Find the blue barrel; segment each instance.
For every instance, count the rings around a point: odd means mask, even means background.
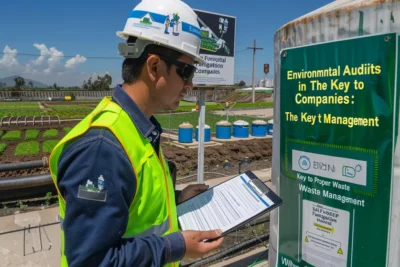
[[[245,121],[241,120],[237,120],[239,121],[234,122],[233,131],[233,136],[239,138],[248,138],[249,134],[249,123]]]
[[[254,120],[252,123],[252,131],[251,135],[254,136],[266,136],[267,134],[267,122],[263,120]]]
[[[230,139],[231,137],[231,123],[227,121],[218,121],[216,125],[216,138],[221,139]]]
[[[268,121],[267,128],[267,134],[269,135],[273,135],[273,119],[272,119]]]
[[[183,124],[179,125],[178,134],[178,142],[183,143],[192,143],[193,141],[193,126],[189,123],[181,123]]]
[[[204,127],[205,136],[204,134],[204,142],[209,142],[211,139],[211,135],[210,126],[206,125]],[[198,132],[199,126],[196,127],[195,140],[198,141]]]

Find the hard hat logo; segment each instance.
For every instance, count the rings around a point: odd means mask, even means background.
[[[168,15],[166,16],[165,25],[165,29],[164,33],[167,34],[169,34],[170,33],[168,29],[168,28],[172,28],[172,34],[175,36],[179,36],[179,25],[181,24],[180,19],[180,15],[179,17],[178,12],[174,13],[171,16],[172,19],[170,19],[170,15]]]
[[[170,34],[169,33],[168,29],[171,23],[171,21],[169,17],[169,15],[167,15],[165,23],[165,29],[164,33],[166,34]]]
[[[144,15],[140,21],[140,24],[149,25],[149,26],[153,24],[154,20],[148,12],[145,16]]]
[[[178,13],[175,13],[172,15],[173,19],[171,22],[171,24],[174,30],[173,33],[173,35],[178,36],[179,34],[179,28],[180,20],[179,22],[180,17],[179,17]]]
[[[157,16],[158,14],[142,11],[132,11],[130,14],[128,19],[131,18],[137,19],[132,23],[132,28],[145,29],[150,29],[150,28],[159,30],[162,28],[158,26],[157,27],[157,23],[160,23],[159,19]]]
[[[118,37],[126,39],[130,36],[136,37],[140,40],[146,41],[137,44],[135,50],[127,49],[121,43],[119,49],[121,55],[132,57],[138,57],[139,51],[143,51],[141,45],[147,45],[151,43],[157,43],[192,57],[196,63],[202,63],[205,61],[199,56],[201,39],[200,29],[196,13],[185,3],[179,0],[158,0],[142,1],[130,12],[123,31],[117,32]]]

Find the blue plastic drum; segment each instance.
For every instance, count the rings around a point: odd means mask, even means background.
[[[231,123],[227,121],[221,121],[216,124],[216,138],[221,139],[230,139],[231,137]]]
[[[252,122],[252,131],[251,135],[253,136],[262,137],[267,135],[267,122],[263,120],[256,120]]]
[[[241,120],[237,120],[239,121],[234,122],[233,131],[233,136],[237,138],[248,138],[249,134],[249,123],[245,121]]]
[[[211,135],[210,126],[206,125],[204,127],[205,136],[204,134],[204,142],[209,142],[211,139]],[[195,139],[198,143],[198,136],[199,126],[196,127]]]
[[[178,134],[178,142],[183,143],[192,143],[193,141],[193,127],[191,124],[187,123],[181,123],[183,124],[179,125]]]

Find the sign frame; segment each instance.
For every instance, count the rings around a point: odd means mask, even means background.
[[[289,56],[294,50],[297,51],[304,51],[313,47],[317,49],[316,55],[322,49],[321,47],[325,46],[338,44],[342,45],[344,41],[350,44],[353,40],[355,42],[361,39],[367,39],[366,43],[367,42],[375,37],[376,38],[380,37],[385,38],[385,41],[390,41],[390,39],[394,40],[394,48],[392,47],[391,53],[394,49],[394,59],[385,65],[382,69],[389,66],[392,69],[386,70],[388,72],[380,75],[384,77],[389,76],[391,80],[387,82],[393,86],[393,96],[392,95],[384,100],[390,99],[388,98],[393,97],[390,101],[394,101],[389,106],[393,109],[391,109],[393,120],[392,118],[392,124],[384,124],[392,127],[391,146],[391,150],[393,153],[390,163],[391,170],[393,170],[394,164],[394,153],[395,149],[394,144],[398,137],[398,123],[399,97],[399,73],[399,64],[398,60],[400,57],[399,52],[400,38],[398,33],[394,32],[384,33],[375,34],[371,35],[361,36],[339,40],[326,42],[315,44],[307,45],[296,47],[283,49],[280,54],[281,68],[280,85],[281,83],[280,106],[280,129],[280,140],[279,145],[280,149],[279,166],[279,186],[280,191],[279,193],[287,204],[288,202],[282,193],[283,187],[287,186],[286,183],[282,184],[283,179],[288,179],[292,178],[296,181],[297,177],[289,177],[283,174],[288,170],[287,161],[285,164],[285,154],[284,150],[285,142],[288,142],[288,138],[285,138],[284,132],[288,133],[288,127],[285,131],[285,124],[293,123],[295,117],[290,117],[291,119],[285,118],[287,110],[284,109],[288,106],[284,104],[288,99],[284,89],[288,87],[287,81],[283,78],[287,73],[287,68],[289,67],[284,68],[284,62],[285,58]],[[392,213],[392,206],[391,201],[393,201],[393,187],[394,175],[391,171],[390,177],[390,181],[387,181],[386,186],[390,185],[388,189],[391,193],[387,203],[383,203],[388,210],[386,219],[388,223],[387,228],[385,233],[387,236],[387,243],[385,249],[385,254],[384,256],[381,251],[380,260],[384,260],[387,267],[389,263],[389,244],[391,240],[390,235],[392,230],[390,226],[392,218],[390,217]],[[283,218],[282,214],[287,212],[281,210],[286,208],[283,205],[278,212],[278,227],[279,231],[277,243],[277,266],[291,266],[289,265],[285,265],[282,260],[281,255],[282,252],[280,243],[282,239],[288,238],[288,234],[284,234],[288,229],[286,228],[282,230],[281,227],[282,220],[288,219],[287,217]],[[362,265],[357,265],[357,262],[361,264],[362,260],[360,254],[357,258],[357,255],[350,254],[350,250],[349,249],[348,258],[349,260],[351,256],[351,265],[348,260],[345,266],[372,266],[376,266],[377,262],[371,262],[366,265]],[[291,262],[292,266],[305,266],[303,262],[298,260],[298,258],[288,257],[286,259],[287,262]],[[297,148],[301,149],[312,143],[308,140],[304,140],[304,142],[299,143]],[[341,216],[344,218],[349,218],[349,222],[353,223],[353,225],[350,224],[350,228],[353,227],[354,229],[354,218],[352,218],[352,214],[350,211],[350,216],[346,215]],[[377,91],[379,96],[385,89],[378,88],[379,86],[382,87],[382,84],[380,84],[375,87],[369,90]],[[300,237],[301,235],[300,231],[304,226],[298,222],[298,230],[293,229],[289,231],[297,231]],[[301,193],[306,191],[299,191],[299,195],[297,200],[299,205],[298,209],[301,210]],[[377,194],[379,192],[373,192],[375,188],[372,188],[371,195],[365,195],[366,198],[373,197],[373,194]],[[362,190],[352,188],[351,191],[357,192],[354,194],[360,194]],[[347,60],[346,59],[339,61],[342,62],[357,61],[355,58]],[[337,206],[332,207],[332,212],[338,214],[341,212],[340,209],[337,211],[333,211]],[[319,177],[319,180],[325,182],[330,181],[323,177]],[[301,251],[300,245],[298,245],[297,255],[301,255],[300,251]],[[338,145],[344,148],[344,144],[339,144],[331,143],[331,145]],[[313,125],[311,128],[323,127],[320,125]],[[307,132],[309,137],[312,136],[312,130]],[[325,64],[318,63],[313,65],[321,66]],[[308,164],[304,165],[304,169],[308,169]],[[337,56],[339,48],[334,51]],[[334,62],[338,65],[342,65],[346,63],[340,63]],[[334,125],[338,128],[344,125]],[[365,146],[365,150],[373,150],[366,147]],[[368,255],[369,251],[362,251]],[[294,141],[293,138],[289,138],[289,141]],[[294,164],[289,159],[290,165]],[[325,53],[329,53],[330,50],[326,50]],[[389,94],[389,91],[385,91],[385,94]],[[323,203],[325,206],[325,202],[320,202],[321,206]],[[302,93],[307,94],[305,89]],[[368,60],[366,58],[362,58],[367,62]],[[295,89],[291,89],[292,91],[296,91],[297,87]],[[302,127],[302,124],[298,124],[296,125]],[[308,83],[307,88],[308,90],[310,85]],[[340,252],[343,253],[343,251],[340,247]],[[354,257],[356,261],[353,265]],[[316,188],[321,189],[316,186],[312,189]],[[315,60],[311,62],[319,62]],[[337,78],[344,78],[339,76]],[[308,175],[306,173],[306,180]],[[384,264],[381,262],[377,264]],[[376,264],[374,265],[367,265],[369,264]],[[330,88],[327,88],[329,92]],[[375,157],[375,153],[372,157]],[[372,244],[375,241],[371,241]],[[368,58],[373,58],[372,56]],[[317,67],[313,69],[318,69]],[[324,109],[329,109],[328,107]],[[384,179],[389,179],[388,177]],[[293,199],[292,201],[297,201]],[[366,261],[364,259],[364,264]],[[382,192],[379,193],[382,195]],[[351,241],[354,242],[354,239]],[[360,61],[359,57],[358,61]],[[339,110],[340,104],[338,108]],[[290,116],[294,114],[294,112]],[[363,99],[363,97],[360,98]],[[361,152],[367,152],[363,151]],[[382,159],[379,160],[382,161]],[[309,200],[309,198],[306,199]]]
[[[196,85],[234,85],[235,59],[237,18],[234,16],[206,11],[198,9],[193,9],[197,15],[201,33],[202,33],[202,38],[200,52],[200,56],[207,62],[204,64],[196,64],[197,69],[192,81]],[[216,38],[220,38],[222,36],[219,44],[216,40]],[[204,49],[206,45],[210,47],[211,50]],[[223,35],[227,36],[228,40],[223,39]],[[225,21],[221,23],[221,17]],[[208,33],[208,37],[204,36]],[[227,29],[225,32],[225,25]],[[215,52],[214,49],[218,49]]]

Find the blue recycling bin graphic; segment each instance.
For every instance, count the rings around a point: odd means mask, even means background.
[[[350,166],[343,166],[342,171],[342,176],[350,178],[354,178],[356,176],[357,172],[360,172],[362,168],[361,165],[356,165],[354,168]]]
[[[298,163],[300,168],[304,170],[306,170],[310,169],[311,165],[311,163],[310,159],[306,156],[301,156],[299,159]]]

